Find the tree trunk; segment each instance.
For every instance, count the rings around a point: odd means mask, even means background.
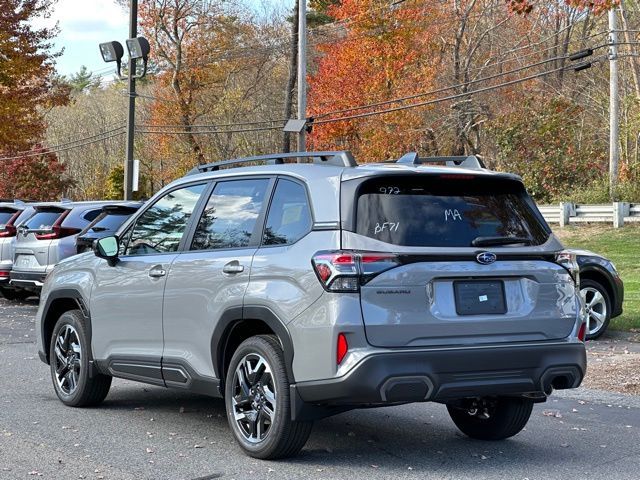
[[[297,77],[297,56],[299,33],[299,24],[297,20],[299,14],[300,0],[296,0],[291,30],[291,35],[289,49],[290,58],[289,67],[289,75],[285,95],[285,102],[284,119],[290,119],[293,111],[293,100]],[[286,153],[290,152],[291,136],[291,132],[283,132],[282,152]]]
[[[624,1],[621,1],[619,5],[625,40],[629,49],[629,54],[635,55],[635,50],[634,45],[632,45],[633,40],[630,35],[626,11],[624,5]],[[636,56],[629,57],[631,64],[636,97],[640,99],[640,67]]]

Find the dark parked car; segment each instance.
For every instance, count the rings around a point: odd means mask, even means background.
[[[624,295],[624,289],[623,282],[613,263],[609,259],[590,251],[585,250],[569,249],[575,254],[580,270],[580,292],[585,301],[589,318],[588,322],[587,339],[591,340],[600,337],[606,330],[611,319],[621,315]]]
[[[77,252],[82,253],[92,250],[93,243],[95,240],[113,235],[124,222],[143,205],[143,202],[128,202],[111,205],[105,205],[102,209],[102,213],[78,235],[76,240]]]

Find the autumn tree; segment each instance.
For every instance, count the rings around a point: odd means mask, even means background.
[[[0,197],[44,201],[51,201],[58,200],[67,193],[73,182],[66,174],[66,168],[58,159],[56,155],[38,144],[33,150],[21,158],[10,161],[0,160],[5,163],[1,165],[3,174],[0,178]]]
[[[54,88],[54,62],[59,53],[54,52],[51,41],[56,33],[55,29],[33,28],[33,20],[50,14],[53,2],[50,0],[0,0],[0,153],[9,154],[29,149],[36,142],[40,140],[44,130],[43,109],[66,101],[66,94],[64,90]]]
[[[325,12],[337,21],[327,26],[333,33],[333,37],[317,46],[320,56],[309,80],[309,117],[337,119],[353,113],[363,113],[372,109],[362,109],[333,114],[358,105],[383,102],[432,87],[437,73],[432,58],[437,56],[433,39],[439,34],[437,6],[429,2],[409,5],[401,3],[394,7],[372,0],[345,0],[340,3],[330,3]],[[343,147],[352,149],[360,160],[382,160],[408,150],[422,149],[426,137],[420,112],[402,111],[377,117],[318,124],[310,140],[314,149]],[[431,22],[431,28],[425,30],[424,25]]]

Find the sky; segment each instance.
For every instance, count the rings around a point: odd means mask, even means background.
[[[105,41],[118,40],[123,44],[128,35],[128,13],[120,7],[112,0],[58,0],[49,19],[39,19],[35,22],[35,26],[54,26],[57,21],[60,32],[55,40],[56,50],[64,49],[63,55],[57,59],[57,69],[60,74],[69,75],[78,71],[82,65],[86,65],[89,70],[97,74],[115,70],[114,64],[104,64],[99,51],[98,44]]]
[[[55,41],[57,50],[64,49],[63,55],[57,59],[57,69],[59,74],[70,75],[79,71],[83,64],[95,74],[106,75],[107,79],[115,69],[114,64],[107,64],[103,62],[98,47],[99,43],[116,40],[123,44],[128,37],[128,12],[123,9],[112,0],[58,0],[49,19],[39,19],[34,23],[36,27],[43,26],[53,27],[57,22],[60,32]],[[294,0],[247,0],[256,7],[263,2],[284,5],[292,4]]]

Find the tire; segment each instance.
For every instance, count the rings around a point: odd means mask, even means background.
[[[274,459],[294,456],[303,448],[310,434],[313,423],[291,421],[289,380],[286,372],[283,351],[276,337],[268,335],[259,335],[245,340],[234,353],[227,372],[225,386],[225,403],[228,422],[236,440],[246,454],[257,459]]]
[[[27,290],[8,288],[0,288],[0,292],[4,298],[11,301],[18,300],[24,300],[30,297],[35,295],[35,294]]]
[[[112,377],[100,374],[93,377],[89,377],[90,346],[82,313],[78,309],[65,312],[61,315],[54,327],[50,343],[50,368],[52,380],[57,396],[65,405],[75,407],[85,407],[98,405],[106,398],[111,385]]]
[[[580,282],[580,293],[587,306],[588,320],[586,340],[593,340],[599,338],[607,329],[611,319],[612,303],[609,294],[604,286],[599,282],[589,279],[585,279]]]
[[[472,438],[482,440],[502,440],[514,436],[524,428],[530,418],[533,406],[533,401],[528,399],[503,397],[495,399],[482,399],[475,409],[458,407],[453,405],[447,405],[448,412],[454,423],[463,433]]]

